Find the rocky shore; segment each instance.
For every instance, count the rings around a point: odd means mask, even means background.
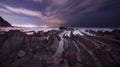
[[[87,30],[85,31],[91,34],[94,34],[94,36],[89,35],[86,33],[79,30],[78,30],[62,28],[59,30],[53,30],[45,32],[43,31],[34,32],[35,31],[22,32],[18,30],[11,30],[7,32],[3,31],[0,31],[0,67],[118,67],[120,64],[120,30],[106,31],[99,31]],[[32,34],[26,34],[29,32],[33,32],[34,33]]]

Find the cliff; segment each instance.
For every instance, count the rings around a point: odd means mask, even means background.
[[[0,27],[11,27],[12,25],[1,17],[0,18]]]

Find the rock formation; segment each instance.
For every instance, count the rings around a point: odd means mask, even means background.
[[[0,34],[0,67],[118,67],[120,64],[120,41],[118,37],[118,39],[110,38],[106,38],[103,36],[92,36],[88,35],[85,33],[78,30],[76,34],[75,30],[55,30],[46,32],[40,31],[31,35],[28,35],[18,30],[11,30],[8,32],[4,32],[4,34]],[[117,34],[120,31],[116,31],[116,36],[117,35],[120,35],[120,34]],[[82,34],[84,35],[81,35]]]
[[[0,18],[0,27],[11,27],[11,24],[6,21],[1,17]]]

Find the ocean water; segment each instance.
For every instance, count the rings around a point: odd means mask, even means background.
[[[0,30],[3,31],[15,30],[19,30],[23,32],[32,31],[39,32],[37,31],[42,31],[46,32],[52,30],[58,30],[58,28],[46,28],[34,27],[0,27]]]
[[[52,30],[59,30],[59,28],[48,28],[34,27],[0,27],[0,31],[4,31],[15,30],[19,30],[23,32],[28,32],[27,34],[33,34],[33,32],[29,32],[30,31],[39,32],[37,31],[42,31],[46,32]],[[100,30],[107,31],[105,30],[110,31],[112,31],[112,29],[108,28],[74,28],[75,30],[73,32],[74,35],[79,35],[83,36],[84,35],[80,32],[83,32],[89,35],[94,36],[94,35],[87,32],[85,31],[88,30],[92,30],[96,31]],[[66,36],[70,36],[70,32],[72,31],[67,30],[69,31],[64,31],[64,33]]]
[[[47,32],[45,31],[55,30],[59,30],[59,28],[48,28],[34,27],[0,27],[0,30],[3,31],[15,30],[19,30],[24,32],[25,31],[36,31],[34,32],[42,31]],[[89,30],[94,30],[95,31],[100,30],[107,31],[105,30],[110,31],[113,29],[107,28],[75,28],[73,29],[82,31]]]

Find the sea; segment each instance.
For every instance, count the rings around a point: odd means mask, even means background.
[[[27,34],[33,34],[35,32],[42,31],[45,32],[53,30],[59,30],[59,28],[49,28],[45,27],[47,28],[39,27],[0,27],[0,31],[4,31],[15,30],[20,30],[22,32],[27,32]],[[93,35],[85,31],[88,30],[92,30],[96,31],[100,30],[105,31],[112,31],[114,28],[113,29],[109,28],[82,28],[74,27],[74,32],[73,32],[76,36],[77,34],[82,35],[81,31],[82,32],[83,32],[89,35],[93,36]],[[66,31],[69,36],[70,32],[71,31]],[[31,30],[32,32],[30,32]],[[33,31],[34,31],[34,32],[33,32]]]
[[[39,27],[0,27],[0,31],[4,31],[15,30],[19,30],[24,32],[27,31],[36,31],[34,32],[42,31],[46,32],[52,30],[59,30],[59,28],[49,28],[45,27],[47,28]],[[105,30],[110,31],[114,29],[115,28],[110,29],[112,28],[77,28],[79,27],[75,28],[77,27],[73,28],[76,30],[86,31],[84,30],[94,30],[95,31],[100,30],[107,31]]]

